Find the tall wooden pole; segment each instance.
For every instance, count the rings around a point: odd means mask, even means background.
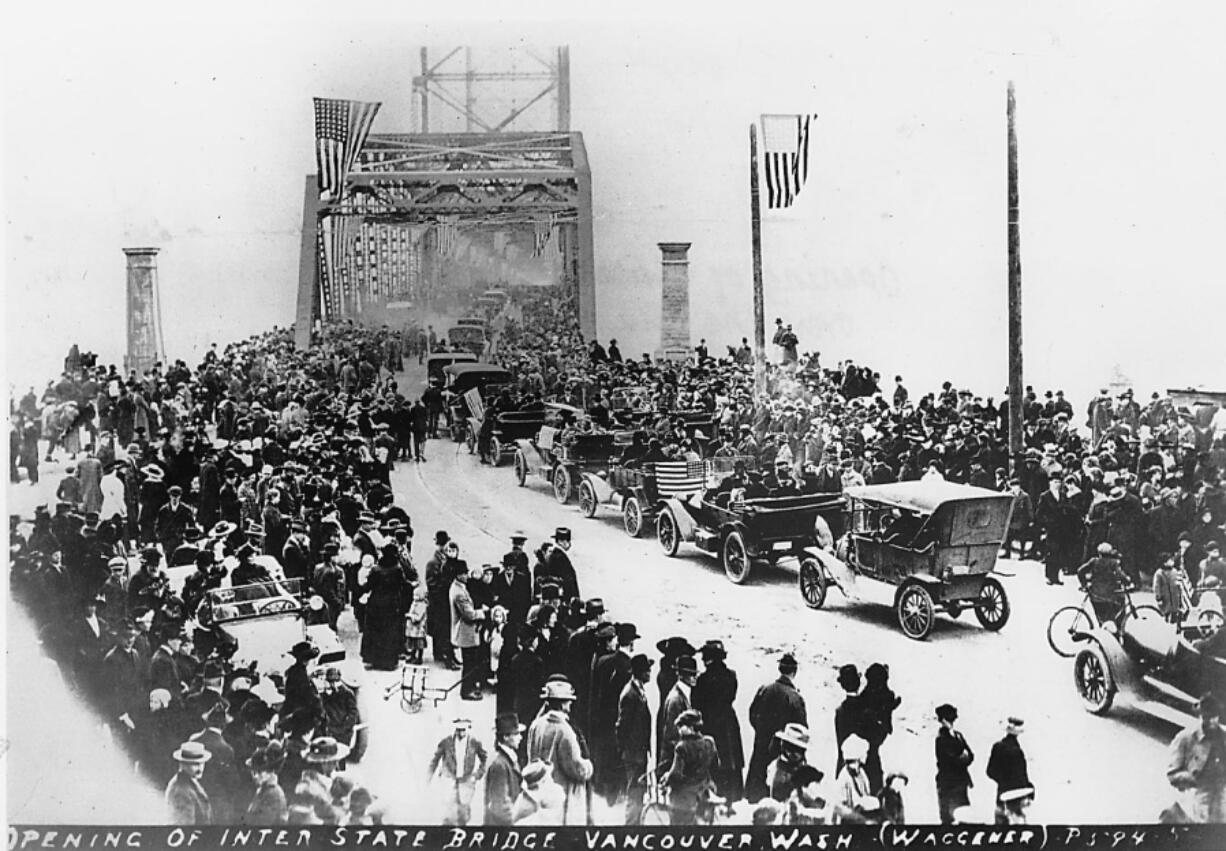
[[[1023,452],[1023,407],[1022,305],[1019,217],[1019,198],[1014,86],[1010,80],[1007,90],[1007,123],[1008,157],[1007,170],[1008,192],[1007,230],[1008,244],[1008,294],[1009,446],[1012,462],[1011,469],[1016,470],[1020,465],[1018,456]]]
[[[765,370],[766,366],[764,306],[762,268],[760,202],[756,129],[752,123],[750,129],[750,181],[751,203],[751,227],[753,278],[755,351],[754,362],[755,394],[761,394],[765,389]]]

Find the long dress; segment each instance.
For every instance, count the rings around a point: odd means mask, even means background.
[[[364,626],[361,645],[361,656],[366,663],[377,669],[391,670],[397,667],[404,644],[403,604],[404,578],[398,566],[380,566],[373,569],[362,591],[369,593],[364,615]]]

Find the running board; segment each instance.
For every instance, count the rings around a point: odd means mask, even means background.
[[[1136,708],[1150,715],[1161,719],[1179,727],[1188,727],[1196,722],[1196,717],[1180,711],[1162,702],[1149,700],[1140,700],[1135,703]]]
[[[1199,702],[1196,698],[1179,689],[1152,676],[1147,674],[1142,676],[1142,680],[1149,687],[1183,703],[1191,707],[1195,707]]]

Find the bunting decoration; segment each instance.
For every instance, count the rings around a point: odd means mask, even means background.
[[[342,199],[345,180],[351,170],[365,142],[381,104],[336,99],[314,98],[316,141],[317,178],[321,201],[338,201]]]

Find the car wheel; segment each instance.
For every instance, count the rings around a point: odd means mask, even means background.
[[[642,506],[637,497],[631,496],[625,499],[623,506],[623,522],[626,533],[632,537],[638,538],[643,534],[644,524]]]
[[[593,486],[586,479],[580,482],[578,490],[578,500],[581,513],[588,518],[594,518],[597,512],[597,499]]]
[[[749,555],[742,533],[734,530],[728,533],[724,540],[722,548],[722,560],[725,573],[729,580],[736,584],[743,584],[747,581],[752,570],[752,561]]]
[[[1115,696],[1116,688],[1107,658],[1096,642],[1085,647],[1077,654],[1074,664],[1074,677],[1077,690],[1087,711],[1099,715],[1105,714],[1110,710]]]
[[[664,553],[670,557],[675,557],[679,550],[681,536],[677,522],[670,510],[666,509],[661,511],[657,519],[657,540]]]
[[[472,430],[467,428],[465,431],[465,441],[468,452],[470,455],[475,453],[476,447],[476,440]]]
[[[527,461],[522,450],[517,450],[514,459],[514,471],[518,486],[522,487],[525,486],[527,478]]]
[[[492,465],[496,467],[500,465],[502,450],[502,446],[499,440],[495,437],[491,437],[490,448],[490,454]]]
[[[975,615],[983,627],[991,631],[999,631],[1007,622],[1010,615],[1010,607],[1007,596],[1003,587],[999,581],[993,577],[987,577],[981,586],[978,597],[975,603]]]
[[[1049,622],[1047,634],[1049,644],[1055,653],[1065,658],[1072,658],[1084,644],[1085,637],[1094,627],[1094,621],[1086,611],[1079,606],[1065,606],[1055,612]]]
[[[800,562],[799,585],[803,600],[807,606],[813,609],[820,609],[824,604],[827,594],[827,583],[821,566],[815,558],[806,558]]]
[[[931,595],[923,585],[917,582],[911,582],[904,586],[899,593],[896,602],[896,614],[901,628],[906,636],[915,640],[924,640],[932,629],[935,619],[935,609]]]
[[[565,504],[569,502],[573,493],[573,486],[571,473],[568,467],[563,464],[559,464],[555,469],[553,475],[553,487],[555,499],[561,504]]]

